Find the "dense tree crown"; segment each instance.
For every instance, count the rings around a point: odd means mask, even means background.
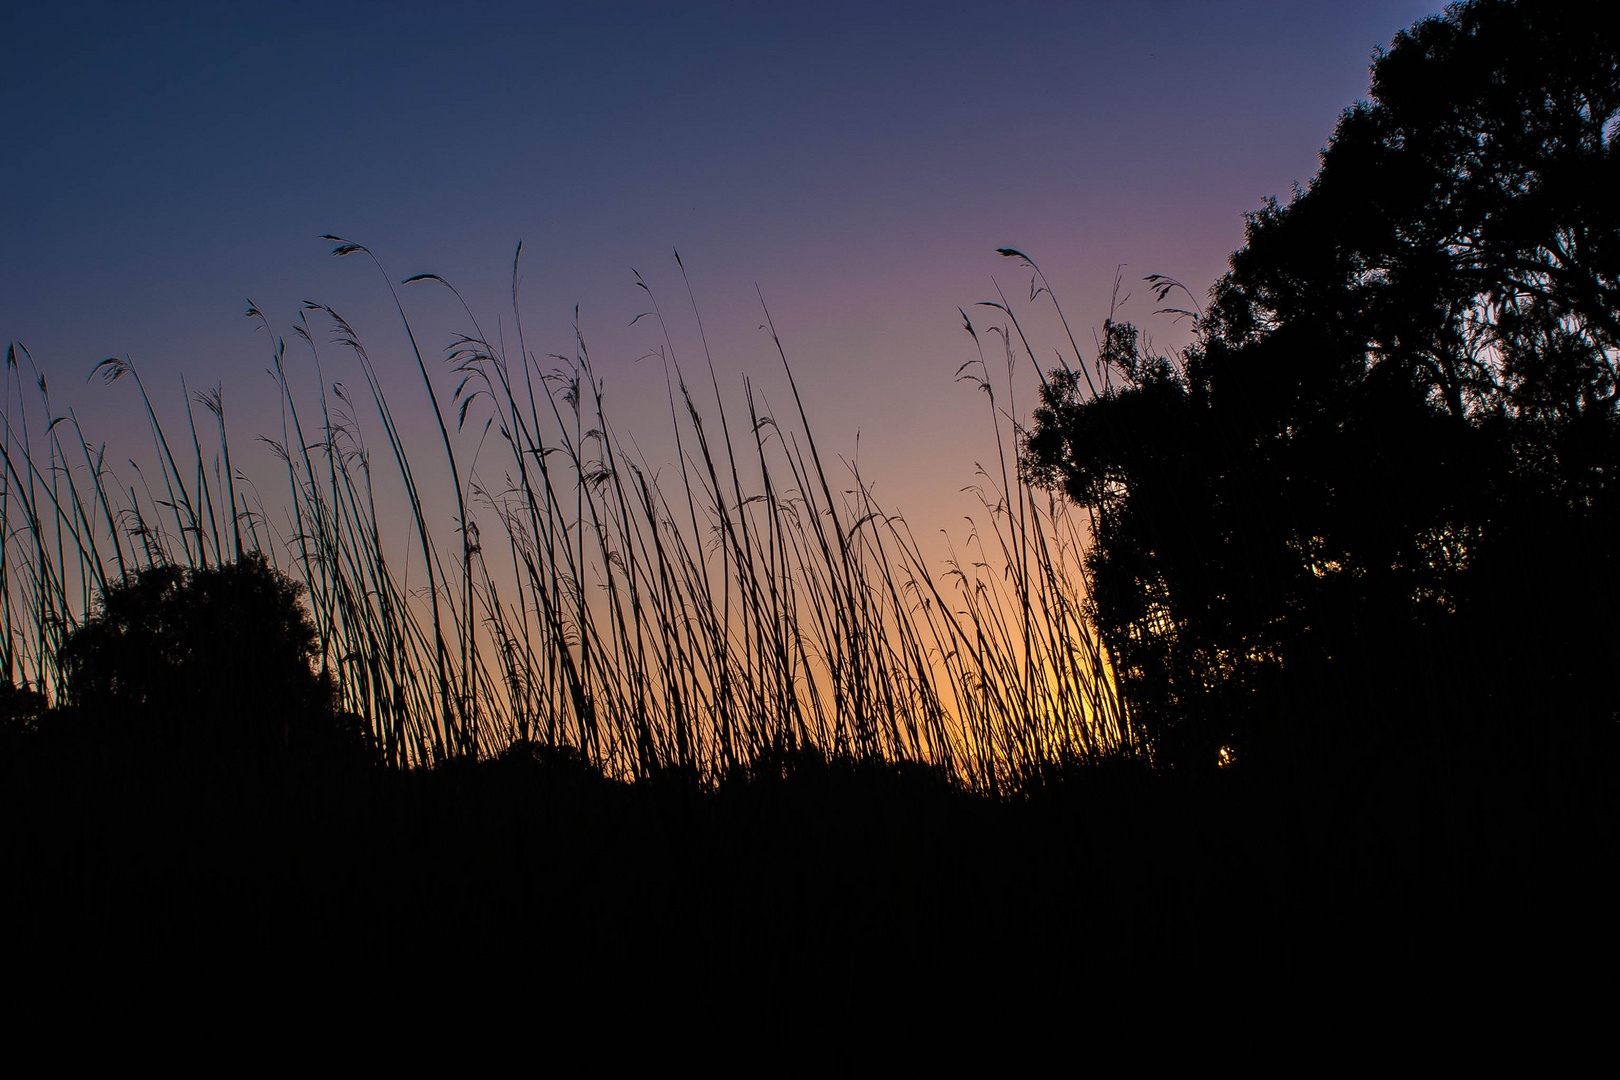
[[[355,718],[338,713],[330,674],[315,671],[316,632],[300,600],[303,587],[272,568],[261,555],[249,554],[236,563],[198,568],[153,566],[105,589],[98,612],[71,635],[63,650],[65,704],[87,716],[125,728],[157,730],[182,740],[171,752],[192,753],[222,747],[266,764],[286,758],[319,754],[366,758],[371,752]]]
[[[1266,723],[1340,718],[1362,728],[1430,699],[1482,715],[1536,708],[1613,717],[1613,681],[1600,677],[1614,654],[1617,408],[1620,343],[1620,41],[1583,6],[1477,0],[1418,23],[1374,59],[1370,99],[1345,111],[1308,188],[1248,216],[1246,242],[1213,292],[1196,344],[1175,360],[1140,355],[1130,327],[1109,326],[1094,395],[1079,371],[1057,372],[1025,446],[1028,468],[1093,511],[1094,615],[1116,655],[1138,722],[1167,759],[1203,763]]]

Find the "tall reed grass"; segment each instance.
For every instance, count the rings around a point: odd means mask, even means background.
[[[741,401],[725,402],[706,341],[696,361],[678,357],[657,298],[643,280],[658,333],[676,462],[661,469],[609,421],[601,383],[578,325],[570,352],[537,357],[525,340],[515,257],[510,301],[516,344],[491,339],[459,292],[435,274],[418,275],[402,284],[451,289],[467,320],[440,362],[426,356],[394,282],[367,248],[331,236],[337,254],[371,261],[399,314],[420,387],[388,386],[356,330],[333,308],[308,302],[289,336],[270,336],[282,427],[264,437],[280,469],[281,501],[267,507],[233,455],[223,388],[186,395],[182,439],[172,440],[134,363],[110,358],[94,369],[105,381],[133,383],[153,439],[150,461],[120,473],[71,412],[54,412],[47,383],[22,345],[8,350],[0,512],[4,679],[57,701],[64,690],[59,650],[108,584],[151,565],[209,566],[259,551],[301,583],[344,708],[360,716],[390,764],[403,768],[496,753],[517,742],[572,748],[612,776],[715,781],[734,772],[784,769],[801,753],[923,763],[978,791],[1014,793],[1051,770],[1135,746],[1108,661],[1089,623],[1081,554],[1087,528],[1063,501],[1028,485],[1019,469],[1014,366],[1031,353],[1010,305],[991,304],[1007,322],[981,331],[962,314],[979,354],[957,373],[984,393],[995,454],[973,488],[982,502],[974,533],[936,570],[905,522],[880,506],[856,466],[829,457],[815,439],[788,355],[765,312],[787,391],[786,408],[772,406],[763,388],[744,378]],[[416,462],[439,454],[453,485],[454,534],[435,534]],[[426,448],[401,427],[393,399],[420,392],[437,425]],[[363,393],[329,379],[334,347],[359,366]],[[384,543],[398,501],[411,528],[407,547]],[[300,398],[289,371],[303,364],[320,390]],[[492,444],[504,455],[498,467],[479,457]]]

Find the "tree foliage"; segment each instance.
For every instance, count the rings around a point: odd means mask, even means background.
[[[1094,511],[1094,615],[1122,670],[1137,720],[1168,761],[1213,762],[1220,747],[1254,737],[1257,724],[1337,717],[1352,727],[1438,700],[1453,710],[1518,710],[1540,693],[1542,705],[1613,716],[1613,690],[1591,676],[1612,660],[1616,585],[1617,360],[1620,348],[1620,174],[1620,40],[1576,6],[1477,0],[1416,24],[1374,59],[1370,99],[1344,112],[1314,180],[1285,205],[1272,200],[1248,218],[1246,236],[1181,362],[1140,356],[1133,336],[1110,326],[1098,366],[1111,388],[1092,396],[1078,371],[1056,372],[1025,448],[1029,468]]]
[[[198,568],[156,565],[106,589],[96,615],[71,635],[63,649],[66,706],[103,723],[164,732],[179,739],[184,752],[221,750],[264,762],[333,751],[364,756],[366,739],[352,720],[337,713],[331,676],[315,670],[316,632],[300,602],[302,588],[255,554],[234,563]]]

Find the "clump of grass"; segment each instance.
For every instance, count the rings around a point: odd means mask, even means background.
[[[4,682],[57,699],[64,689],[59,649],[108,585],[154,565],[210,566],[259,552],[303,582],[319,639],[320,662],[391,765],[401,768],[497,754],[515,744],[574,749],[610,776],[685,775],[710,783],[732,774],[779,770],[802,754],[926,764],[964,786],[996,794],[1023,790],[1052,770],[1131,748],[1130,732],[1106,657],[1086,617],[1085,526],[1066,503],[1028,485],[1016,462],[1021,431],[1012,391],[1023,331],[1005,302],[1006,327],[966,328],[981,351],[957,373],[985,392],[996,455],[980,473],[983,515],[965,550],[936,572],[905,522],[880,506],[855,465],[839,476],[814,437],[789,357],[766,312],[791,404],[780,410],[751,378],[729,409],[705,341],[696,363],[679,358],[656,295],[640,277],[659,331],[676,466],[661,471],[613,424],[577,318],[572,350],[540,359],[527,348],[517,284],[521,247],[513,265],[514,348],[485,334],[471,306],[437,274],[406,279],[452,290],[467,319],[441,365],[428,363],[394,282],[384,273],[438,429],[436,450],[414,445],[399,424],[378,368],[353,327],[333,308],[309,302],[290,332],[300,361],[272,334],[282,430],[264,437],[284,472],[279,524],[232,462],[223,388],[185,398],[189,446],[176,455],[134,363],[114,358],[95,369],[110,383],[129,376],[148,416],[156,465],[121,480],[70,413],[54,416],[42,375],[35,407],[23,382],[34,361],[21,346],[9,350],[0,509]],[[413,456],[441,454],[453,487],[454,535],[434,535]],[[413,530],[408,551],[389,549],[378,518],[396,488]],[[327,379],[329,347],[348,353],[363,376],[364,394]],[[307,362],[320,388],[313,400],[299,400],[288,371]],[[367,248],[332,236],[335,255],[376,259]],[[216,419],[208,450],[196,424],[198,404]],[[387,451],[375,461],[363,429],[380,427]],[[481,464],[486,445],[503,448],[500,465]],[[678,267],[701,336],[697,305]]]

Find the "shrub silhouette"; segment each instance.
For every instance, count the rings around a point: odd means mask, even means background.
[[[269,566],[262,555],[251,554],[234,563],[200,568],[156,565],[106,589],[97,614],[71,635],[63,648],[64,704],[99,725],[125,729],[126,734],[154,736],[182,754],[230,755],[263,764],[313,756],[367,757],[369,741],[355,718],[339,713],[329,673],[312,668],[317,651],[316,632],[299,601],[304,587]]]

